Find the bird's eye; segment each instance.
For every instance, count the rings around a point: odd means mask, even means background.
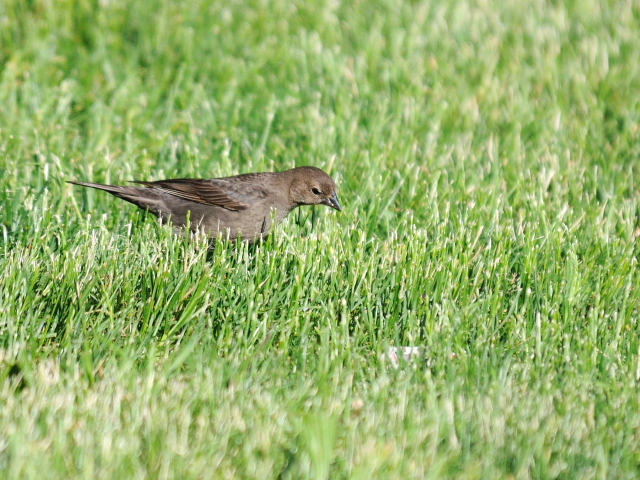
[[[321,193],[321,192],[317,187],[316,189],[315,187],[311,189],[313,194],[317,195],[320,195]]]

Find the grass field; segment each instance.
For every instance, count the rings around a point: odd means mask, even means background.
[[[123,478],[505,479],[544,478],[640,478],[640,298],[638,266],[640,226],[640,4],[636,1],[339,1],[2,0],[0,12],[0,479]],[[256,246],[220,244],[210,253],[202,242],[178,239],[136,208],[106,194],[65,184],[68,179],[109,183],[188,176],[211,177],[288,168],[311,164],[329,171],[339,184],[344,213],[306,207],[293,214],[267,241]],[[381,357],[391,346],[420,346],[421,356],[396,368]]]

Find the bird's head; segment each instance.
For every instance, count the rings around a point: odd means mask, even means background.
[[[323,204],[340,211],[342,210],[338,198],[336,185],[332,178],[323,171],[315,167],[299,167],[289,171],[294,176],[290,188],[290,199],[297,205],[318,205]]]

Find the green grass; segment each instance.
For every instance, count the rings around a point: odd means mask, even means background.
[[[4,0],[0,8],[0,478],[333,478],[640,478],[640,298],[638,266],[640,143],[640,5],[636,2],[452,1],[429,2],[389,0],[349,2],[110,0]],[[301,209],[260,246],[219,245],[208,253],[204,244],[177,238],[136,208],[108,195],[67,185],[65,179],[107,182],[187,176],[209,177],[289,168],[294,165],[313,165],[329,170],[340,186],[343,214],[319,208],[313,226],[311,208]],[[422,357],[397,369],[381,358],[390,346],[421,346]]]

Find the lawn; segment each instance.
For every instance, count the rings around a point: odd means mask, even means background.
[[[640,5],[637,1],[401,0],[340,1],[3,0],[0,9],[0,479],[283,478],[343,479],[640,478],[640,278],[637,265],[640,252]],[[216,177],[248,172],[285,170],[295,165],[313,165],[327,170],[339,185],[343,212],[305,206],[292,214],[266,241],[252,246],[220,243],[210,252],[203,241],[177,238],[150,215],[105,193],[75,187],[64,180],[111,183],[181,177]],[[420,347],[419,355],[395,365],[384,355],[399,345]]]

